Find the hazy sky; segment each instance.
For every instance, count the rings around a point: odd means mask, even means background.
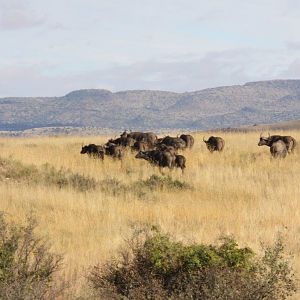
[[[0,96],[60,96],[72,90],[86,88],[103,88],[115,91],[127,89],[158,89],[182,92],[223,85],[241,84],[250,81],[285,78],[300,78],[300,0],[253,0],[249,1],[233,0],[61,0],[0,0]]]

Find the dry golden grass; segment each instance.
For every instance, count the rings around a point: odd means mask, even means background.
[[[84,275],[85,268],[98,262],[102,262],[115,254],[123,239],[130,234],[133,226],[140,223],[156,224],[179,239],[200,242],[213,242],[222,234],[233,234],[240,244],[250,246],[259,252],[261,240],[270,244],[279,232],[285,233],[288,250],[295,254],[294,262],[297,273],[300,274],[300,181],[300,146],[296,149],[296,153],[283,160],[270,159],[269,147],[257,147],[259,133],[221,133],[227,143],[224,152],[211,154],[207,151],[200,133],[195,135],[196,142],[193,150],[183,152],[187,159],[187,169],[183,176],[179,170],[164,172],[173,178],[190,184],[193,189],[149,190],[141,194],[136,189],[135,182],[149,178],[153,174],[160,175],[159,171],[144,161],[136,160],[133,154],[128,153],[124,162],[114,161],[106,157],[103,163],[80,154],[81,143],[105,143],[106,137],[0,138],[0,157],[14,159],[26,164],[34,164],[40,169],[46,162],[58,170],[62,168],[87,176],[101,182],[106,179],[116,179],[129,188],[116,194],[99,189],[82,192],[70,187],[60,188],[54,185],[42,184],[14,180],[10,178],[0,179],[0,210],[8,213],[11,218],[18,221],[23,220],[28,212],[33,210],[39,221],[39,233],[47,236],[52,241],[54,249],[65,256],[65,270],[68,277]],[[84,280],[82,276],[76,286],[76,293],[80,295]],[[291,131],[290,133],[300,142],[300,131]]]

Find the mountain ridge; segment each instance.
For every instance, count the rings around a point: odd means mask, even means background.
[[[225,86],[205,89],[197,91],[178,93],[169,91],[151,90],[130,90],[113,92],[105,89],[85,89],[72,91],[63,96],[57,97],[10,97],[0,98],[0,130],[23,130],[32,128],[69,126],[78,127],[99,127],[117,129],[133,128],[143,130],[153,130],[161,128],[177,128],[191,130],[203,130],[217,128],[238,127],[244,125],[267,123],[273,123],[291,120],[300,119],[300,80],[295,79],[285,80],[278,80],[248,82],[242,85]]]

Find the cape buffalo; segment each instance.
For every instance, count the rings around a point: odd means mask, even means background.
[[[102,159],[103,161],[104,157],[104,150],[105,150],[103,146],[92,144],[88,144],[90,145],[83,146],[81,152],[79,153],[84,154],[88,154],[90,156],[96,157]]]
[[[132,138],[136,141],[144,141],[149,143],[153,145],[157,139],[157,137],[154,133],[150,132],[145,132],[147,133],[141,132],[131,132],[127,133],[125,130],[121,135],[121,138],[126,138],[128,137]]]
[[[105,144],[108,145],[110,143],[127,147],[132,147],[134,145],[135,141],[133,138],[129,137],[118,137],[120,138],[113,139],[109,139],[109,141]]]
[[[185,141],[187,149],[188,148],[192,148],[194,144],[194,140],[193,136],[186,134],[182,134],[180,137],[181,139]]]
[[[286,145],[282,140],[278,140],[271,145],[270,149],[271,155],[275,158],[285,158],[287,155],[288,151]]]
[[[273,143],[278,141],[280,140],[284,142],[286,146],[288,152],[294,153],[293,152],[296,146],[296,140],[291,136],[272,135],[271,137],[270,133],[268,137],[263,137],[261,133],[260,137],[260,139],[258,145],[259,146],[266,145],[270,147],[271,147]]]
[[[171,168],[174,166],[175,162],[175,156],[171,154],[171,153],[167,151],[152,150],[150,151],[139,151],[139,153],[134,157],[140,159],[144,159],[148,161],[153,164],[158,165],[158,166],[163,168],[166,167]]]
[[[175,148],[176,149],[185,149],[187,146],[186,142],[182,139],[177,137],[173,137],[167,136],[163,138],[160,141],[161,144],[165,144],[167,146],[171,146]]]
[[[134,150],[141,151],[148,151],[153,149],[153,146],[147,142],[145,141],[136,141],[132,147]]]
[[[169,151],[151,150],[153,151],[140,151],[135,157],[139,159],[144,159],[155,165],[159,166],[160,168],[169,167],[167,168],[171,169],[174,167],[181,168],[182,172],[183,172],[186,166],[185,165],[186,160],[184,156],[180,155],[175,155],[169,152]]]
[[[176,155],[177,153],[177,149],[176,149],[172,146],[168,146],[164,144],[158,144],[156,147],[157,150],[164,151],[169,151],[171,154]]]
[[[185,162],[186,164],[186,158],[182,155],[176,155],[175,158],[175,167],[180,168],[181,168],[183,174],[185,168],[186,168]]]
[[[122,138],[121,140],[121,138],[111,139],[113,138],[109,139],[107,143],[105,145],[113,144],[117,145],[121,145]]]
[[[211,153],[215,151],[219,151],[220,152],[224,149],[225,143],[224,139],[220,137],[218,137],[210,136],[208,140],[205,140],[204,136],[203,138],[204,143],[205,142],[208,149]]]
[[[105,147],[105,154],[114,158],[115,159],[117,159],[122,160],[124,156],[124,147],[122,146],[111,143],[108,143]]]
[[[129,137],[125,138],[122,140],[122,145],[126,147],[133,147],[134,143],[136,142],[133,138]]]

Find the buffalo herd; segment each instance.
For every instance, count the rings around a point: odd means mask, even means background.
[[[194,144],[194,139],[192,135],[188,134],[183,134],[176,137],[166,136],[162,138],[158,138],[153,132],[130,132],[124,131],[117,139],[110,139],[103,145],[90,144],[82,147],[81,154],[87,154],[90,156],[104,160],[104,156],[106,155],[116,159],[122,160],[126,149],[130,149],[137,152],[134,158],[143,159],[154,165],[158,166],[160,169],[166,167],[170,169],[177,168],[181,169],[183,173],[186,166],[186,158],[178,152],[181,150],[191,149]],[[269,135],[264,138],[261,133],[258,145],[259,146],[267,145],[273,158],[285,158],[288,153],[293,153],[296,145],[296,141],[292,136]],[[211,136],[206,141],[203,137],[203,142],[205,143],[208,150],[212,153],[215,151],[222,152],[225,146],[225,142],[223,138],[219,137]]]
[[[105,155],[112,157],[112,158],[122,160],[124,156],[126,149],[130,149],[137,152],[135,158],[140,159],[144,159],[154,165],[158,166],[160,169],[166,167],[171,169],[176,168],[180,168],[183,173],[186,166],[186,158],[178,153],[179,150],[190,149],[194,146],[194,139],[192,135],[184,134],[176,137],[166,136],[162,138],[158,138],[153,132],[130,132],[124,131],[117,139],[109,139],[103,146],[101,145],[90,144],[82,147],[81,154],[87,154],[95,158],[99,158],[103,161]]]

